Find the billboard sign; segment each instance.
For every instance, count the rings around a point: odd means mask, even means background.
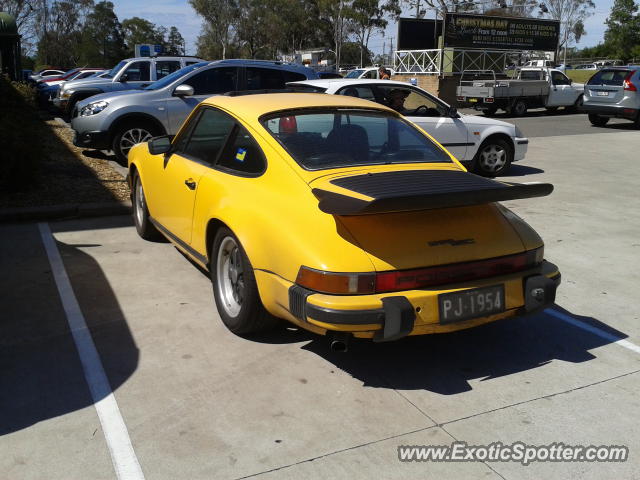
[[[512,17],[503,17],[467,14],[447,13],[445,21],[445,47],[489,49],[555,51],[558,44],[560,22],[556,20],[543,20],[530,18]]]

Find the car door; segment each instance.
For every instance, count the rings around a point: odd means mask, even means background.
[[[376,85],[376,91],[379,102],[391,107],[400,112],[411,121],[417,124],[431,135],[459,160],[467,160],[467,151],[471,152],[468,146],[473,146],[473,142],[469,143],[468,129],[463,121],[459,118],[452,118],[449,114],[448,107],[440,101],[417,89],[395,85]],[[398,97],[405,96],[400,108]]]
[[[547,106],[564,106],[573,105],[579,94],[571,85],[571,81],[562,73],[558,71],[551,71],[551,80],[549,96],[547,100]]]
[[[151,82],[151,60],[139,60],[131,63],[121,72],[116,81],[120,83],[120,88],[116,88],[117,90],[126,89],[140,89],[148,86]]]
[[[195,71],[191,76],[178,84],[180,85],[187,84],[194,88],[194,95],[183,97],[172,96],[168,98],[166,104],[168,116],[169,133],[176,133],[184,121],[195,107],[203,100],[213,95],[233,91],[238,89],[238,69],[235,67],[215,67],[204,67]]]
[[[147,194],[150,213],[166,232],[186,244],[191,244],[193,214],[194,206],[201,178],[215,163],[217,158],[235,125],[234,120],[223,112],[204,106],[189,122],[174,141],[172,151],[168,154],[158,158],[157,163],[146,167],[145,190]]]

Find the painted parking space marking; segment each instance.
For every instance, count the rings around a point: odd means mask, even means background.
[[[111,457],[118,480],[141,480],[145,478],[132,445],[128,432],[91,335],[74,293],[72,287],[48,223],[38,223],[41,236],[72,336],[78,352],[83,370]]]
[[[622,338],[590,325],[581,321],[575,319],[561,312],[551,309],[546,309],[545,312],[559,319],[572,325],[587,331],[606,340],[640,354],[640,346]]]

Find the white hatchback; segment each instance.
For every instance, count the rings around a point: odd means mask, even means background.
[[[446,148],[460,161],[464,163],[475,173],[485,176],[495,176],[503,174],[509,169],[511,162],[524,159],[528,145],[528,140],[517,127],[509,123],[481,116],[460,114],[453,108],[436,97],[421,89],[403,82],[384,80],[364,80],[328,79],[291,82],[287,86],[303,90],[358,97],[391,107],[422,128]]]

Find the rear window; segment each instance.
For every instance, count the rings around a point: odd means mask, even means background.
[[[409,163],[452,163],[450,157],[436,144],[410,124],[392,115],[383,112],[343,109],[315,109],[273,114],[262,119],[262,124],[283,146],[294,159],[304,168],[310,170],[317,170],[362,165]]]
[[[589,85],[599,85],[618,86],[622,86],[624,80],[631,71],[629,70],[601,70],[594,74],[588,82]]]

